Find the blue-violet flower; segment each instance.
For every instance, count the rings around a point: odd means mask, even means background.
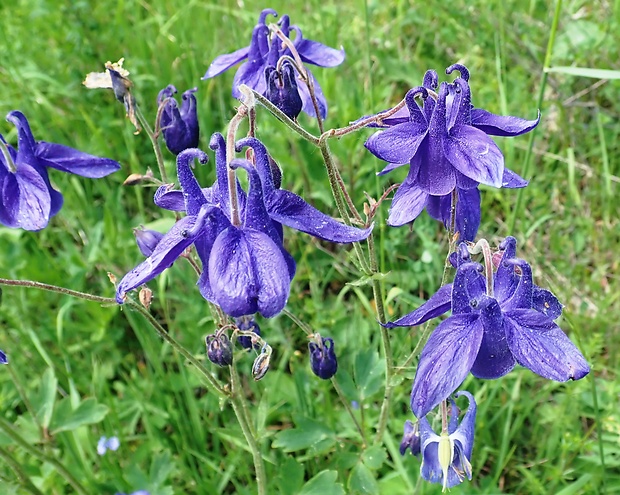
[[[319,377],[326,380],[331,378],[336,374],[338,366],[335,352],[333,339],[329,338],[324,338],[318,337],[318,342],[309,342],[308,346],[310,353],[310,362],[311,368],[314,374]]]
[[[58,213],[63,203],[62,194],[51,186],[48,174],[48,167],[89,178],[100,178],[110,174],[120,168],[120,164],[116,161],[91,155],[60,144],[34,140],[27,118],[20,111],[11,111],[6,119],[17,127],[18,135],[18,149],[16,150],[0,136],[0,223],[8,227],[36,231],[46,227],[51,217]]]
[[[553,320],[560,316],[562,306],[552,293],[533,284],[531,268],[528,263],[515,257],[516,240],[510,236],[499,246],[503,253],[489,286],[480,264],[470,262],[466,254],[457,256],[457,269],[454,282],[443,287],[422,307],[392,323],[387,323],[387,327],[418,325],[451,309],[453,314],[438,325],[431,335],[421,354],[411,394],[411,407],[416,417],[421,418],[451,394],[464,380],[470,371],[478,378],[493,379],[506,375],[518,363],[545,378],[563,382],[583,378],[589,371],[589,366],[581,353]],[[461,254],[468,249],[462,244],[459,249]]]
[[[186,91],[182,94],[182,104],[180,110],[174,96],[178,91],[173,85],[169,85],[165,89],[161,90],[158,96],[158,105],[164,105],[161,115],[160,125],[165,141],[167,147],[173,154],[177,155],[182,151],[189,148],[197,148],[199,143],[199,126],[196,107],[197,107],[196,98],[194,94],[198,88],[193,88]]]
[[[97,446],[97,453],[101,456],[105,454],[107,450],[116,451],[120,446],[120,442],[118,437],[114,436],[109,438],[102,436],[99,440]]]
[[[272,9],[264,9],[259,16],[258,22],[253,31],[250,45],[234,52],[216,57],[209,67],[202,79],[208,79],[218,75],[240,62],[247,59],[239,68],[234,77],[232,93],[235,98],[242,97],[238,87],[244,84],[265,96],[267,89],[267,81],[265,77],[265,68],[270,67],[276,67],[279,59],[283,56],[292,56],[290,49],[280,41],[274,33],[270,39],[269,27],[265,23],[267,15],[277,16],[277,12]],[[280,28],[283,34],[288,37],[292,29],[296,34],[292,42],[302,61],[311,64],[323,67],[334,67],[339,65],[343,62],[345,57],[344,50],[337,50],[312,40],[305,39],[297,26],[291,26],[288,15],[283,15],[279,22]],[[302,82],[298,87],[303,106],[302,110],[312,117],[317,116],[314,107],[307,85]],[[321,117],[326,119],[327,111],[327,103],[320,87],[311,72],[307,70],[308,76],[312,82]]]

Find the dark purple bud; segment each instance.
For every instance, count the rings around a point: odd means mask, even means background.
[[[145,229],[141,227],[133,230],[134,235],[136,239],[137,245],[141,252],[145,257],[149,257],[159,242],[164,236],[164,234],[153,230]]]
[[[232,349],[231,343],[226,334],[223,333],[219,334],[211,334],[206,337],[207,356],[210,361],[215,364],[222,367],[231,365],[233,360]]]
[[[1,350],[0,351],[0,364],[8,364],[8,358],[6,354]]]
[[[412,455],[419,455],[421,452],[421,447],[419,425],[417,421],[414,425],[410,420],[406,420],[404,427],[404,431],[402,440],[400,444],[400,453],[404,456],[409,449]]]
[[[330,338],[322,338],[320,342],[321,343],[309,342],[310,360],[311,368],[314,374],[323,379],[327,380],[334,376],[338,368],[336,356],[334,350],[334,341]]]
[[[254,316],[247,315],[249,316],[243,316],[235,319],[235,323],[239,330],[248,332],[252,332],[260,337],[261,333],[259,325],[256,322]],[[248,350],[260,348],[259,340],[254,338],[250,336],[241,336],[237,338],[237,342],[243,347]]]
[[[295,70],[292,64],[286,61],[282,65],[281,70],[277,71],[274,67],[267,67],[265,70],[265,76],[267,83],[267,89],[265,95],[272,103],[291,119],[295,120],[301,111],[303,105],[297,85],[295,74]]]

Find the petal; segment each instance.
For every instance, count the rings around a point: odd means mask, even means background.
[[[407,164],[408,163],[391,163],[386,166],[379,172],[376,175],[381,176],[385,175],[395,169]]]
[[[505,311],[515,309],[528,309],[532,308],[533,294],[533,287],[532,271],[530,266],[525,260],[519,259],[511,259],[502,262],[519,268],[520,274],[515,273],[517,283],[511,295],[501,302],[502,308]]]
[[[444,151],[447,158],[454,167],[466,176],[478,182],[495,187],[501,187],[504,170],[504,157],[495,143],[483,132],[471,126],[459,126],[451,129],[449,135],[444,144]]]
[[[208,157],[205,153],[198,149],[187,149],[181,152],[177,157],[177,172],[180,186],[183,190],[183,194],[185,199],[185,209],[189,215],[197,215],[203,205],[207,204],[206,198],[201,188],[196,179],[192,169],[194,161],[197,158],[202,164],[207,163]]]
[[[553,320],[557,319],[562,313],[563,306],[551,291],[534,286],[533,291],[532,308],[542,313]]]
[[[387,328],[411,326],[417,326],[431,319],[441,315],[450,310],[451,306],[452,284],[446,284],[439,289],[427,302],[412,312],[400,318],[393,322],[389,322],[384,325]]]
[[[474,362],[479,349],[483,335],[483,327],[477,314],[454,314],[439,325],[432,333],[421,354],[411,394],[411,409],[418,418],[422,418],[448,396],[464,381]]]
[[[534,129],[540,123],[540,110],[536,120],[526,120],[521,118],[510,116],[501,116],[493,114],[485,110],[474,108],[471,112],[471,125],[490,135],[509,137],[517,136],[528,132]]]
[[[311,117],[316,117],[316,112],[306,83],[298,76],[298,90],[303,103],[302,111],[303,111]],[[312,82],[321,118],[325,120],[327,116],[327,111],[328,105],[320,85],[312,73],[306,68],[308,75]]]
[[[39,141],[35,147],[35,155],[37,159],[42,165],[78,175],[89,178],[99,178],[104,177],[120,169],[120,164],[113,160],[88,154],[64,145]]]
[[[457,189],[456,220],[456,230],[460,235],[458,240],[465,241],[474,241],[480,225],[481,219],[481,196],[479,190],[476,188],[467,190],[463,189]]]
[[[500,249],[504,251],[494,276],[494,294],[496,299],[501,303],[510,297],[514,291],[517,285],[519,280],[518,276],[515,272],[514,265],[507,261],[514,259],[516,255],[516,239],[510,236],[505,238],[500,245]]]
[[[21,228],[31,231],[40,230],[47,226],[51,213],[52,200],[50,188],[38,170],[23,162],[18,164],[16,173],[7,172],[4,168],[0,169],[0,223],[12,228]]]
[[[499,304],[495,299],[484,296],[481,306],[481,320],[484,330],[482,341],[475,361],[471,369],[472,374],[478,378],[489,379],[495,379],[505,375],[513,369],[516,363],[514,358],[508,346],[504,326],[504,319]]]
[[[456,398],[463,396],[467,397],[469,404],[466,412],[459,426],[453,436],[455,440],[461,442],[467,459],[471,459],[474,441],[475,423],[477,409],[477,405],[472,394],[466,391],[460,391],[455,394]]]
[[[452,290],[452,310],[453,314],[466,313],[471,313],[473,310],[470,303],[475,300],[476,302],[486,295],[486,281],[482,271],[482,266],[477,263],[463,263],[458,268],[454,280]]]
[[[514,172],[507,168],[504,168],[504,172],[502,180],[502,187],[507,188],[521,188],[526,187],[530,182],[524,179]]]
[[[0,364],[8,364],[9,362],[7,355],[1,350],[0,351]]]
[[[117,287],[116,299],[119,304],[123,303],[127,292],[151,280],[171,265],[196,238],[203,234],[202,225],[210,210],[205,208],[199,216],[190,216],[180,219],[159,242],[151,255],[147,259],[125,275]]]
[[[429,134],[427,138],[419,148],[417,157],[420,161],[420,167],[418,175],[418,185],[426,192],[431,195],[440,196],[448,194],[452,192],[456,186],[456,172],[453,166],[445,157],[441,138]]]
[[[174,184],[166,184],[159,187],[156,191],[153,198],[155,205],[161,208],[173,211],[185,211],[185,199],[182,191],[178,190],[173,190]]]
[[[589,373],[589,367],[583,355],[558,326],[551,319],[532,309],[519,309],[505,313],[505,327],[508,344],[518,363],[545,378],[563,382],[569,379],[577,380],[582,378]]]
[[[294,44],[303,62],[308,63],[322,67],[334,67],[339,65],[345,60],[345,53],[343,47],[339,50],[329,47],[319,42],[303,38],[304,39],[295,39]],[[301,34],[300,30],[297,35]]]
[[[214,243],[209,260],[208,269],[214,298],[223,311],[234,317],[253,314],[259,312],[265,317],[275,316],[284,308],[289,294],[290,281],[287,265],[278,247],[266,234],[250,229],[242,229],[231,227],[220,234]]]
[[[372,231],[372,226],[365,229],[345,225],[324,214],[306,202],[299,196],[287,190],[275,190],[267,199],[267,209],[271,218],[276,221],[294,229],[307,233],[320,239],[341,243],[358,242],[367,238]]]
[[[387,222],[388,225],[397,227],[414,221],[425,208],[429,195],[420,188],[415,185],[415,178],[412,180],[410,174],[401,185],[394,196],[389,211],[389,216]]]
[[[215,58],[202,78],[204,80],[214,77],[224,72],[241,61],[247,58],[250,46],[246,46],[231,53],[222,55]]]
[[[414,122],[406,122],[384,130],[378,131],[367,139],[364,145],[372,154],[385,161],[392,163],[408,163],[417,152],[420,145],[426,136],[427,128]]]

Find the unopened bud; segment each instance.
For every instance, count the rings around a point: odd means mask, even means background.
[[[269,369],[271,354],[273,349],[267,344],[265,344],[262,349],[260,354],[255,360],[252,367],[252,374],[255,381],[261,380],[266,374]]]
[[[219,334],[211,334],[206,337],[207,356],[210,361],[215,364],[222,367],[231,365],[233,361],[232,350],[232,346],[226,334],[223,333]]]

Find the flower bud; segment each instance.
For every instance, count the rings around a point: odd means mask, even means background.
[[[8,364],[8,358],[6,354],[1,350],[0,351],[0,364]]]
[[[239,330],[247,332],[252,332],[260,337],[261,333],[259,325],[255,322],[254,316],[243,316],[235,319],[235,324]],[[253,348],[258,349],[260,346],[259,339],[244,335],[237,338],[237,342],[246,349],[250,350]]]
[[[271,102],[286,115],[294,121],[301,111],[303,104],[299,92],[295,76],[295,70],[291,62],[285,61],[282,66],[280,71],[273,67],[267,67],[265,70],[265,76],[267,84],[266,97]]]
[[[403,437],[400,444],[400,451],[401,455],[405,455],[407,450],[410,450],[412,455],[419,455],[421,452],[421,444],[420,439],[419,422],[413,423],[407,419],[404,425],[404,430]]]
[[[233,360],[232,350],[232,346],[226,334],[223,333],[219,334],[211,334],[206,337],[207,356],[210,361],[215,364],[222,367],[231,365]]]
[[[193,148],[197,148],[199,143],[199,126],[196,108],[196,98],[193,93],[198,90],[195,87],[184,92],[182,96],[183,101],[180,110],[176,101],[173,96],[177,91],[173,85],[169,85],[165,89],[161,90],[158,96],[158,104],[164,106],[161,116],[160,126],[163,134],[166,145],[173,154],[177,155],[186,149]]]
[[[334,349],[334,341],[330,338],[322,338],[318,337],[318,343],[312,342],[309,343],[310,359],[311,368],[314,374],[323,379],[327,380],[334,376],[337,371],[337,361]]]
[[[149,257],[159,242],[164,236],[162,233],[152,230],[140,228],[135,228],[133,231],[138,247],[143,255],[146,257]]]
[[[269,345],[265,344],[262,349],[261,352],[257,357],[254,362],[252,368],[252,374],[255,381],[261,380],[266,374],[269,369],[271,355],[272,353],[272,349]]]

